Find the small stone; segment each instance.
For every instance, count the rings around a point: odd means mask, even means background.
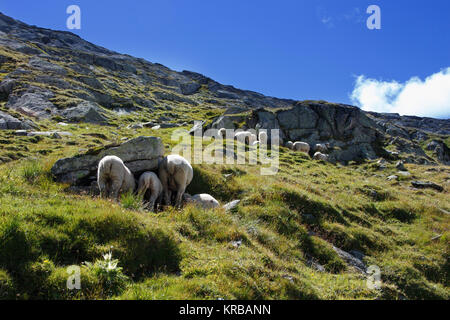
[[[394,180],[398,180],[398,176],[394,175],[392,175],[388,177],[387,180],[390,181]]]
[[[411,173],[407,171],[398,171],[397,174],[402,176],[405,177],[410,177],[411,175]]]
[[[223,207],[226,211],[230,211],[236,208],[240,202],[242,200],[235,200],[233,201],[232,201],[224,205]]]

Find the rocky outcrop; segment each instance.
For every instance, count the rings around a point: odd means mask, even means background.
[[[437,162],[448,163],[448,148],[445,144],[438,146],[431,157],[424,152],[421,145],[436,134],[443,142],[450,133],[450,120],[444,120],[368,112],[346,105],[328,103],[324,101],[297,101],[266,96],[262,94],[221,84],[201,74],[189,71],[176,72],[162,65],[112,51],[85,41],[73,33],[57,31],[31,26],[6,16],[0,13],[0,68],[4,76],[0,85],[0,101],[6,102],[5,107],[27,116],[40,119],[64,117],[67,122],[88,122],[108,125],[109,119],[133,112],[148,111],[165,111],[166,119],[154,119],[159,126],[151,126],[155,128],[173,127],[192,119],[170,111],[178,107],[208,110],[225,110],[223,116],[216,118],[210,125],[209,116],[202,120],[210,126],[201,125],[202,129],[215,128],[253,128],[280,129],[281,140],[304,141],[312,144],[330,142],[329,158],[331,162],[367,159],[372,159],[378,155],[391,159],[398,158],[410,163],[432,164]],[[392,154],[382,149],[385,140],[396,147]]]
[[[103,110],[96,104],[91,102],[84,102],[79,104],[75,107],[67,109],[61,112],[61,115],[66,118],[67,121],[72,122],[82,122],[102,124],[106,124],[108,119],[105,115]]]
[[[425,133],[431,133],[441,135],[450,135],[450,123],[449,119],[436,119],[424,117],[410,116],[401,116],[395,113],[385,113],[367,112],[371,117],[381,125],[387,125],[391,127],[394,126],[400,128],[417,129],[412,131],[412,135],[418,130]]]
[[[64,158],[57,161],[51,169],[51,173],[56,181],[76,185],[90,185],[91,182],[96,179],[96,172],[99,161],[106,155],[115,155],[122,159],[128,168],[136,175],[145,171],[155,170],[158,166],[158,162],[164,156],[164,147],[161,138],[142,136],[128,141],[120,145],[112,145],[96,150],[91,150],[84,154],[69,158]]]
[[[0,130],[26,130],[33,129],[37,128],[37,125],[32,122],[33,121],[27,120],[20,120],[8,114],[1,111],[0,112]]]
[[[433,152],[433,155],[442,163],[448,165],[450,165],[450,148],[441,140],[432,140],[428,145],[427,143],[426,149]]]
[[[244,123],[243,128],[275,129],[279,129],[281,139],[286,140],[307,142],[312,146],[318,143],[330,143],[329,160],[334,162],[339,161],[346,162],[352,160],[375,159],[384,138],[379,127],[359,109],[348,105],[324,103],[310,103],[298,102],[295,106],[275,111],[261,108],[253,111],[249,116],[241,115],[224,115],[216,119],[210,127],[219,128],[236,129],[237,125]],[[269,136],[270,140],[270,131],[268,131]]]
[[[6,107],[28,116],[40,119],[44,118],[48,118],[56,112],[56,106],[49,100],[54,97],[54,93],[52,91],[38,87],[31,86],[23,90],[14,91],[9,97]]]

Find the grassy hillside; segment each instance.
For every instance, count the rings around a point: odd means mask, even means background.
[[[410,179],[429,180],[448,187],[450,168],[406,165],[413,177],[388,182],[386,177],[397,172],[393,163],[381,172],[374,163],[340,166],[310,160],[307,156],[281,148],[279,174],[272,176],[259,176],[260,166],[194,165],[194,179],[188,189],[190,193],[208,192],[223,203],[236,199],[242,200],[239,206],[230,213],[222,209],[202,210],[189,206],[181,210],[169,209],[155,214],[142,210],[132,197],[120,204],[67,190],[68,186],[54,183],[49,175],[50,167],[58,158],[72,156],[92,148],[140,135],[161,136],[169,151],[171,129],[150,130],[146,128],[135,130],[85,124],[73,124],[63,128],[50,121],[40,123],[41,128],[70,131],[74,136],[55,140],[48,137],[17,137],[10,131],[0,131],[0,197],[0,299],[225,299],[449,299],[449,249],[450,203],[447,191],[440,193],[433,190],[414,190],[410,188]],[[333,249],[333,245],[346,251],[357,250],[365,254],[364,263],[381,268],[381,289],[368,289],[365,276],[347,264]],[[67,273],[66,269],[70,265],[81,265],[81,290],[66,290]],[[110,251],[122,269],[106,272],[103,255]],[[324,271],[318,271],[317,264],[324,266]]]

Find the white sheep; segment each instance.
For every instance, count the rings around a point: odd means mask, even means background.
[[[100,191],[101,197],[109,197],[117,200],[120,193],[124,193],[130,191],[134,191],[135,187],[135,180],[133,175],[120,158],[116,156],[106,156],[100,160],[98,167],[97,176],[97,180]]]
[[[138,183],[138,194],[142,195],[144,198],[149,198],[147,207],[153,211],[155,207],[155,202],[159,202],[163,191],[163,187],[161,182],[157,175],[153,172],[144,172],[140,177]],[[150,196],[147,195],[150,191]]]
[[[290,148],[288,149],[293,149],[293,147],[294,143],[292,141],[288,141],[285,145],[285,147]]]
[[[258,141],[263,144],[267,144],[268,138],[267,132],[265,131],[260,131],[258,137]]]
[[[315,144],[314,149],[314,151],[324,153],[328,151],[329,145],[328,143],[324,144]]]
[[[187,186],[189,185],[193,178],[193,170],[191,165],[186,159],[179,155],[168,155],[160,162],[159,167],[159,177],[163,187],[163,195],[165,205],[170,205],[172,191],[177,192],[175,202],[175,206],[180,207],[183,195]]]
[[[226,137],[226,129],[224,128],[220,128],[218,131],[218,135],[224,138]]]
[[[241,132],[236,132],[234,138],[239,141],[249,145],[253,145],[254,142],[257,141],[257,136],[254,134],[248,131],[239,131]]]
[[[295,151],[303,152],[308,154],[310,150],[310,147],[308,143],[302,142],[294,142],[293,145],[292,149]]]
[[[320,152],[316,152],[313,157],[314,161],[315,160],[327,161],[328,159],[328,155],[324,154]]]
[[[185,193],[184,197],[187,203],[193,203],[198,206],[204,209],[211,209],[216,208],[220,206],[219,202],[212,196],[208,194],[197,194],[193,196],[186,194]]]

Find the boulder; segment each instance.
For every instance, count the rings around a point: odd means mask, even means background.
[[[195,93],[200,89],[201,85],[197,83],[193,82],[189,82],[187,83],[181,83],[180,85],[180,89],[183,95],[190,95]]]
[[[241,200],[234,200],[224,205],[223,204],[223,208],[226,210],[224,211],[231,211],[233,210],[239,205],[240,201]]]
[[[55,105],[48,100],[54,97],[54,94],[50,91],[45,89],[32,86],[28,88],[25,91],[15,92],[9,95],[8,101],[6,107],[14,110],[27,116],[34,117],[39,119],[44,118],[48,118],[54,113],[56,113],[56,109]]]
[[[75,107],[70,108],[62,111],[61,114],[64,117],[70,122],[83,122],[101,124],[106,124],[108,119],[104,114],[102,109],[95,103],[86,101],[79,104]]]
[[[347,263],[347,265],[354,267],[357,271],[361,273],[365,273],[366,271],[366,267],[363,261],[357,257],[341,249],[334,246],[333,245],[333,249],[339,256],[341,258]]]
[[[32,129],[37,127],[32,121],[26,120],[20,120],[8,114],[1,111],[0,112],[0,130],[27,130]]]
[[[437,140],[432,140],[426,147],[427,150],[433,151],[433,155],[437,158],[438,161],[446,165],[450,165],[450,148],[441,140],[439,140],[435,139]]]
[[[104,156],[111,155],[115,155],[122,159],[129,169],[136,175],[145,171],[149,171],[157,169],[159,160],[164,156],[164,147],[161,138],[157,137],[140,136],[125,142],[119,145],[113,145],[107,146],[98,150],[90,150],[84,154],[69,158],[58,159],[51,169],[51,173],[56,181],[64,183],[68,183],[74,185],[89,185],[92,181],[96,179],[96,174],[98,163]]]
[[[410,183],[414,186],[413,187],[422,189],[425,188],[430,188],[438,191],[441,192],[445,189],[441,186],[432,182],[426,181],[413,181]]]

